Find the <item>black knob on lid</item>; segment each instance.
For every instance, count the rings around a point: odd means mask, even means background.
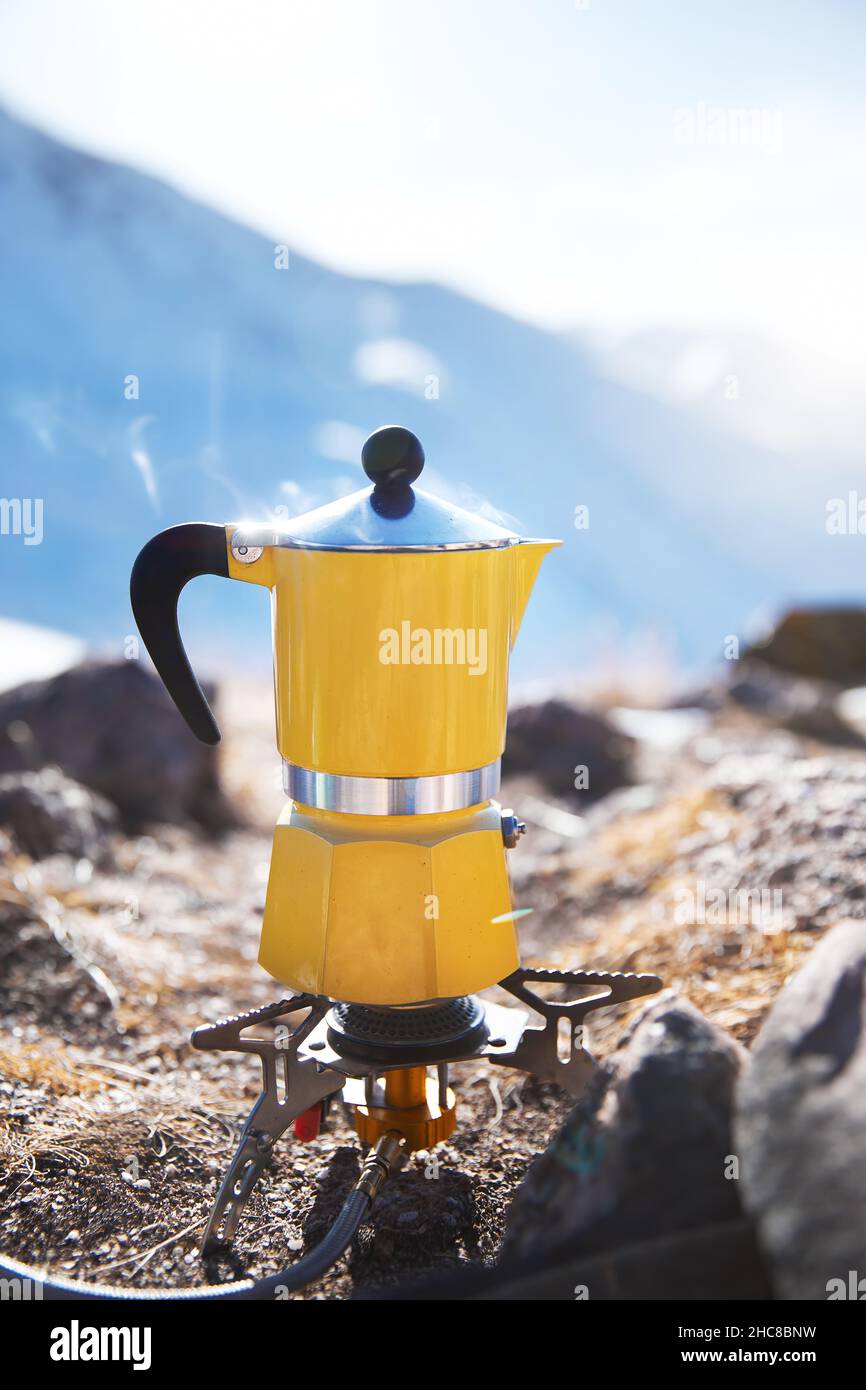
[[[425,457],[421,443],[411,431],[399,426],[386,426],[378,429],[369,436],[362,449],[361,460],[366,474],[379,490],[400,490],[409,487],[419,476],[423,468]]]

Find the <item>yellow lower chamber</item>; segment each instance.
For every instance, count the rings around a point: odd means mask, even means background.
[[[405,816],[364,816],[321,811],[288,801],[275,830],[259,958],[260,965],[289,987],[344,1001],[376,1005],[398,1005],[475,993],[511,974],[519,963],[502,832],[500,807],[495,802],[453,812]]]

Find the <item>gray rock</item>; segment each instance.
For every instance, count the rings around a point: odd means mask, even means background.
[[[30,771],[54,764],[70,777],[108,798],[119,810],[126,827],[132,830],[149,821],[197,822],[213,830],[232,824],[233,815],[219,784],[216,750],[200,744],[186,727],[158,679],[136,661],[112,663],[86,663],[51,678],[0,693],[0,773]]]
[[[755,1217],[779,1297],[792,1299],[827,1299],[829,1280],[848,1281],[851,1271],[866,1279],[866,930],[861,922],[839,924],[826,936],[778,998],[754,1046],[752,1065],[738,1089],[735,1150],[740,1154],[745,1204]]]
[[[573,1303],[585,1292],[594,1304],[600,1301],[642,1301],[765,1300],[773,1297],[751,1222],[745,1217],[591,1255],[572,1250],[544,1250],[521,1260],[511,1259],[491,1267],[465,1261],[458,1270],[450,1268],[446,1274],[425,1278],[415,1285],[401,1281],[395,1290],[381,1286],[354,1291],[354,1299],[449,1300],[565,1301]]]
[[[36,860],[58,853],[88,859],[98,864],[110,862],[110,835],[118,826],[117,810],[104,798],[66,777],[56,768],[45,768],[38,772],[6,774],[0,777],[0,824],[10,831],[17,848]]]
[[[540,778],[551,791],[580,803],[587,803],[631,782],[632,741],[600,715],[579,708],[561,700],[552,700],[523,706],[509,712],[506,747],[503,762],[504,774],[531,773]],[[588,785],[585,790],[575,789],[575,769],[578,765],[588,768]]]
[[[612,1061],[570,1116],[546,1152],[533,1164],[512,1206],[504,1248],[504,1258],[517,1258],[565,1243],[586,1254],[741,1218],[736,1183],[725,1176],[732,1149],[730,1126],[735,1082],[747,1058],[745,1050],[683,999],[664,995],[641,1012]]]
[[[866,609],[856,606],[792,609],[781,618],[765,641],[753,643],[744,654],[744,659],[800,676],[838,682],[845,685],[856,685],[866,681]]]
[[[766,890],[766,908],[786,929],[803,931],[831,927],[842,918],[866,917],[866,858],[862,852],[866,830],[866,759],[839,755],[804,758],[785,748],[752,756],[739,751],[720,757],[707,776],[706,787],[737,810],[737,836],[708,843],[690,858],[689,873],[709,886],[729,885],[734,889]]]
[[[800,678],[782,671],[775,671],[768,666],[751,663],[743,674],[732,682],[727,693],[732,702],[754,714],[792,732],[827,742],[863,746],[863,736],[841,715],[839,701],[843,686],[829,681]]]

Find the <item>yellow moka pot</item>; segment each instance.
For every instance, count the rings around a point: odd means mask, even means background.
[[[366,1005],[400,1005],[471,994],[509,975],[519,965],[504,853],[517,832],[495,800],[505,737],[509,656],[542,558],[558,541],[523,540],[502,527],[413,487],[425,461],[420,443],[408,430],[386,426],[367,439],[361,459],[372,485],[278,526],[188,524],[168,529],[145,544],[132,571],[132,605],[142,638],[170,694],[197,737],[216,743],[220,733],[185,655],[175,618],[179,593],[190,577],[210,572],[270,589],[272,605],[277,738],[288,800],[275,831],[259,959],[272,975],[295,989]]]

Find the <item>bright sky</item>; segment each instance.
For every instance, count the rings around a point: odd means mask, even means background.
[[[859,0],[389,0],[0,0],[0,99],[15,113],[84,148],[139,166],[336,268],[397,278],[436,278],[540,323],[620,332],[663,326],[750,329],[836,355],[852,370],[866,363],[866,60],[866,4]]]

